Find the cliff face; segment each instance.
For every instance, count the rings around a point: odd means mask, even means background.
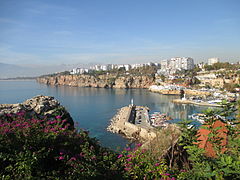
[[[51,77],[50,76],[42,77],[41,77],[36,80],[40,83],[42,83],[50,85],[64,85],[82,87],[91,87],[112,88],[149,88],[153,83],[154,85],[154,77],[148,76],[130,76],[132,75],[124,76],[119,76],[108,74],[110,75],[101,75],[97,76],[89,75],[63,75]]]

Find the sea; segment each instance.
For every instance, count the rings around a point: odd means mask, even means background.
[[[132,98],[135,105],[146,106],[150,108],[150,113],[157,112],[166,113],[173,118],[172,123],[176,123],[184,119],[188,119],[188,116],[194,113],[200,113],[207,107],[196,106],[192,105],[176,104],[172,103],[172,100],[180,97],[173,95],[163,95],[151,92],[146,89],[115,89],[95,88],[81,87],[59,86],[51,86],[38,83],[34,80],[8,81],[0,81],[0,104],[7,104],[20,103],[35,96],[39,95],[52,96],[56,99],[68,110],[78,127],[88,131],[90,136],[98,139],[99,143],[104,146],[116,150],[120,150],[132,143],[120,135],[111,133],[106,130],[107,127],[110,123],[111,118],[114,116],[121,107],[129,105]]]

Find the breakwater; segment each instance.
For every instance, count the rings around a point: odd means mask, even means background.
[[[138,141],[144,143],[154,139],[156,137],[156,133],[154,132],[154,128],[147,127],[143,127],[140,125],[136,125],[134,121],[135,121],[136,108],[140,108],[140,107],[141,106],[125,106],[124,108],[123,106],[111,120],[111,122],[107,129],[109,131],[113,133],[116,133],[124,135],[125,137],[129,139]],[[145,107],[141,107],[142,108],[144,108]]]

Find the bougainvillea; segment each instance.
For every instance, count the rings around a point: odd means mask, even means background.
[[[110,175],[110,178],[118,174],[111,169],[113,162],[117,159],[116,154],[109,150],[98,145],[98,142],[94,139],[89,137],[87,132],[82,130],[69,130],[65,122],[66,120],[62,119],[60,115],[55,118],[50,120],[46,119],[27,118],[27,115],[23,112],[15,114],[7,114],[0,119],[0,174],[3,179],[31,179],[35,177],[48,178],[66,178],[71,179],[82,178],[86,179],[93,178],[107,178],[106,176]]]

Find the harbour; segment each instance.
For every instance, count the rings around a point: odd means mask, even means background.
[[[164,95],[150,92],[146,89],[115,89],[93,88],[72,87],[66,86],[48,86],[44,84],[40,84],[33,81],[0,81],[0,103],[5,104],[10,104],[19,103],[37,95],[41,94],[55,97],[70,113],[74,121],[76,126],[80,127],[88,131],[91,137],[96,137],[103,146],[113,149],[123,148],[131,142],[118,134],[114,134],[106,130],[109,125],[111,119],[116,113],[121,108],[128,105],[133,97],[135,104],[149,107],[149,114],[153,114],[154,112],[167,113],[168,116],[172,117],[171,123],[175,123],[183,119],[187,119],[190,114],[203,112],[201,111],[207,108],[188,104],[176,104],[171,101],[179,96],[170,95]]]

